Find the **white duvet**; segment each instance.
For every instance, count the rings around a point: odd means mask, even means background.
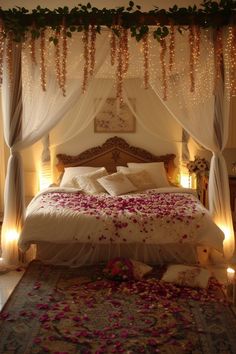
[[[30,245],[42,242],[49,242],[58,244],[83,243],[97,244],[120,243],[169,244],[182,244],[187,243],[192,245],[209,246],[223,253],[223,232],[216,226],[208,212],[199,201],[193,191],[180,188],[169,187],[152,190],[142,193],[130,194],[114,197],[107,194],[88,195],[77,189],[69,188],[50,188],[38,194],[31,202],[28,207],[25,223],[19,239],[19,247],[24,251],[28,249]]]

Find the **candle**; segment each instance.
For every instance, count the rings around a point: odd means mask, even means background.
[[[229,283],[233,283],[235,278],[235,270],[232,268],[228,267],[227,270],[227,276]]]

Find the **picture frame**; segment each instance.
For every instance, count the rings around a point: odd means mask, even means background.
[[[100,112],[96,116],[94,120],[94,132],[99,133],[131,133],[135,132],[136,126],[136,120],[134,115],[131,111],[127,104],[125,103],[120,104],[119,100],[110,96],[106,100]],[[132,98],[128,100],[131,104],[133,109],[135,110],[135,99]],[[97,104],[97,102],[94,103]]]

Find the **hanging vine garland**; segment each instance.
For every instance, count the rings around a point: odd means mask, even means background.
[[[34,22],[31,30],[31,35],[29,43],[29,48],[31,56],[31,59],[34,64],[37,64],[36,57],[35,43],[36,39],[34,35],[35,31],[35,25]]]
[[[215,85],[214,83],[215,89],[216,89],[218,81],[219,81],[221,74],[221,69],[223,62],[223,45],[222,30],[223,29],[220,28],[216,29],[216,38],[214,42],[214,47],[215,65]]]
[[[62,56],[61,73],[61,85],[62,91],[64,98],[66,95],[66,75],[67,71],[66,67],[67,63],[67,40],[66,31],[65,20],[63,20],[62,33]]]
[[[96,30],[94,25],[91,25],[89,31],[90,29],[90,47],[89,51],[90,55],[90,71],[89,69],[90,76],[93,76],[95,66],[95,62],[96,44]]]
[[[194,93],[193,92],[195,91],[195,74],[194,76],[195,64],[194,55],[195,49],[194,32],[194,26],[190,26],[189,29],[189,42],[190,52],[189,65],[190,83],[190,92]]]
[[[13,43],[12,38],[10,33],[9,32],[7,36],[6,47],[6,52],[7,68],[9,77],[9,81],[10,85],[12,84],[13,80]]]
[[[110,61],[112,66],[114,66],[115,62],[116,54],[117,45],[116,47],[116,36],[115,32],[116,28],[114,25],[111,29],[112,31],[111,30],[110,43]]]
[[[162,84],[163,96],[163,100],[166,101],[167,99],[167,81],[166,64],[165,59],[167,48],[165,37],[160,40],[161,48],[160,55],[160,59],[162,71]]]
[[[55,36],[56,41],[55,45],[54,54],[55,62],[56,76],[59,87],[60,88],[62,87],[61,80],[61,71],[60,60],[61,56],[60,49],[60,41],[61,35],[60,30],[57,30]]]
[[[175,48],[175,28],[172,22],[170,28],[169,50],[169,71],[172,72],[174,62]]]
[[[230,72],[231,90],[231,94],[234,96],[236,96],[236,49],[235,51],[236,45],[236,26],[232,26],[231,29],[232,38],[231,41],[231,51],[230,60],[231,58],[230,65],[231,63]]]
[[[116,96],[118,100],[119,98],[120,106],[123,102],[123,76],[124,72],[123,67],[123,52],[122,54],[123,48],[123,38],[121,34],[120,34],[117,51],[117,60],[116,79]]]
[[[44,28],[41,32],[40,39],[40,60],[41,78],[41,84],[43,91],[46,91],[46,71],[45,54],[45,50],[46,52],[45,45],[45,32]]]
[[[167,90],[166,66],[165,62],[166,44],[164,40],[169,34],[169,72],[173,70],[176,40],[175,35],[176,29],[180,30],[189,27],[190,61],[189,65],[190,77],[190,91],[195,92],[195,72],[200,53],[201,28],[221,28],[225,26],[235,27],[236,19],[236,0],[204,0],[199,8],[195,5],[186,8],[175,5],[167,10],[156,8],[147,12],[142,12],[140,6],[130,1],[128,7],[120,7],[113,9],[98,9],[90,4],[84,5],[80,4],[70,10],[67,6],[51,10],[39,6],[30,13],[27,9],[18,7],[13,9],[5,10],[0,9],[0,16],[4,29],[4,35],[0,34],[0,46],[3,40],[7,42],[7,38],[11,35],[11,40],[19,42],[30,41],[30,49],[32,60],[36,65],[35,44],[39,38],[40,54],[41,81],[42,89],[46,91],[46,61],[45,54],[46,46],[45,31],[50,26],[55,32],[55,36],[50,38],[56,46],[58,41],[56,29],[61,27],[61,37],[58,45],[60,56],[59,62],[55,61],[56,70],[62,91],[65,96],[67,49],[67,38],[72,37],[73,33],[83,31],[84,55],[84,75],[82,88],[85,92],[88,82],[88,74],[93,75],[95,62],[96,36],[100,31],[101,26],[105,26],[112,30],[110,44],[112,66],[117,56],[117,95],[122,100],[122,87],[123,77],[128,70],[129,56],[128,41],[129,33],[138,41],[143,40],[145,44],[144,36],[152,34],[161,44],[161,49],[163,93]],[[230,59],[231,73],[235,68],[234,59],[235,61],[236,41],[232,39],[232,52]],[[0,75],[1,73],[1,52],[0,48]],[[149,73],[146,69],[146,84]],[[233,72],[230,76],[232,80],[235,76]],[[122,46],[120,35],[124,41]],[[64,26],[60,25],[63,18]],[[89,35],[85,34],[89,28]]]
[[[83,52],[84,60],[84,72],[83,77],[82,92],[84,93],[86,90],[88,84],[88,80],[89,64],[89,31],[87,30],[85,30],[83,34],[83,40],[82,38],[84,45],[84,54]]]
[[[124,57],[123,58],[123,72],[124,76],[128,71],[129,65],[129,53],[128,36],[128,30],[126,29],[122,29],[122,52]]]
[[[143,50],[144,68],[144,88],[147,89],[148,89],[149,85],[149,47],[148,38],[148,34],[146,34],[143,38],[142,42],[143,44]]]
[[[4,22],[0,21],[0,84],[2,83],[3,73],[3,62],[4,48],[5,36],[3,23]]]

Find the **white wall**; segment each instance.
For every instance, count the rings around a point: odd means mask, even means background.
[[[54,175],[54,182],[57,178],[57,173],[55,166],[57,162],[56,155],[58,153],[65,153],[71,155],[76,155],[87,149],[104,143],[108,138],[116,135],[123,138],[131,145],[143,148],[154,154],[159,155],[169,153],[174,153],[177,155],[176,162],[177,165],[181,151],[181,145],[182,129],[179,125],[173,118],[158,98],[154,95],[153,99],[158,102],[155,111],[148,112],[145,116],[145,121],[141,125],[136,119],[136,125],[135,132],[131,133],[98,133],[94,132],[94,122],[92,121],[82,132],[66,143],[51,148],[51,152]],[[25,171],[30,172],[39,170],[40,156],[42,149],[42,144],[39,142],[31,148],[25,149],[22,153]],[[57,126],[57,136],[60,136],[64,134],[66,129],[70,126],[73,119],[77,117],[75,115],[76,110],[72,110],[66,121],[64,121]],[[141,109],[143,112],[143,102],[145,98],[140,96],[141,93],[138,89],[132,97],[134,98],[136,103],[136,111],[138,115]],[[152,125],[150,117],[156,121],[155,127]],[[94,102],[95,97],[90,101]],[[144,128],[143,124],[145,124],[146,129]]]

